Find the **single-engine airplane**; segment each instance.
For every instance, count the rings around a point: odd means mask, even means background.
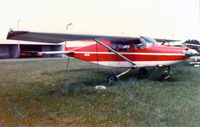
[[[10,30],[7,35],[7,39],[17,40],[32,41],[52,43],[60,43],[66,41],[65,51],[39,52],[37,53],[41,55],[50,54],[64,54],[70,57],[72,57],[86,61],[106,66],[115,67],[123,67],[129,69],[117,75],[112,72],[108,77],[108,81],[117,81],[119,77],[123,75],[136,68],[140,68],[139,71],[139,75],[145,75],[147,72],[146,68],[151,67],[157,67],[162,68],[168,67],[168,73],[161,76],[162,80],[168,80],[170,76],[170,68],[176,64],[182,62],[190,57],[198,54],[198,52],[192,49],[187,48],[164,46],[158,46],[157,41],[165,42],[166,41],[174,41],[176,40],[156,39],[152,39],[148,37],[140,36],[142,37],[128,37],[112,36],[90,35],[77,34],[55,33],[46,33],[38,32],[22,31],[18,31]],[[79,41],[78,42],[82,43],[91,42],[91,45],[84,46],[80,47],[73,47],[67,44]]]

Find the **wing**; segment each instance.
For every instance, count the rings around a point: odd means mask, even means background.
[[[194,44],[184,43],[183,45],[187,46],[200,47],[200,45],[198,44]]]
[[[82,40],[92,40],[96,39],[101,40],[107,40],[113,42],[124,42],[131,41],[139,39],[138,37],[128,37],[112,36],[94,35],[75,34],[57,33],[46,33],[38,32],[20,31],[15,31],[11,30],[8,32],[7,39],[15,40],[32,41],[40,42],[55,43],[60,43],[65,41]]]
[[[153,39],[156,40],[158,42],[164,42],[162,43],[169,42],[173,42],[182,41],[180,40],[176,40],[164,39]]]
[[[139,39],[139,37],[128,37],[116,36],[112,36],[94,35],[76,34],[58,33],[47,33],[37,32],[21,31],[17,31],[11,30],[8,32],[7,39],[15,40],[32,41],[41,42],[54,43],[58,43],[66,41],[81,40],[92,40],[96,39],[101,40],[107,40],[113,42],[122,42],[133,41]],[[179,40],[160,39],[155,39],[156,41],[161,42],[170,42],[181,41]]]

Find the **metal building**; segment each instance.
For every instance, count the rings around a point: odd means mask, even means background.
[[[45,51],[61,51],[62,49],[62,44],[43,43],[33,42],[19,41],[21,42],[9,40],[0,40],[0,58],[2,59],[11,58],[34,57],[39,57],[30,52],[36,51],[40,51],[38,52]],[[60,57],[63,55],[59,54],[55,54],[53,55],[46,55],[41,57]]]

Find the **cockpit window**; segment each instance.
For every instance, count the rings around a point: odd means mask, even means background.
[[[148,37],[141,36],[140,39],[143,43],[145,47],[151,47],[152,45],[156,45],[157,43],[155,40]]]
[[[135,40],[134,43],[134,49],[144,49],[144,45],[142,44],[140,40]]]
[[[117,44],[113,43],[111,43],[111,48],[115,50],[117,49]]]
[[[119,50],[129,50],[130,49],[130,45],[128,44],[119,44],[118,47]]]

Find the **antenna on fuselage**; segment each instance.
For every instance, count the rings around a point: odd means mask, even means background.
[[[20,53],[21,55],[20,48],[20,41],[18,39],[18,58],[20,58]],[[19,25],[20,19],[18,19],[17,22],[17,30],[19,30]]]

